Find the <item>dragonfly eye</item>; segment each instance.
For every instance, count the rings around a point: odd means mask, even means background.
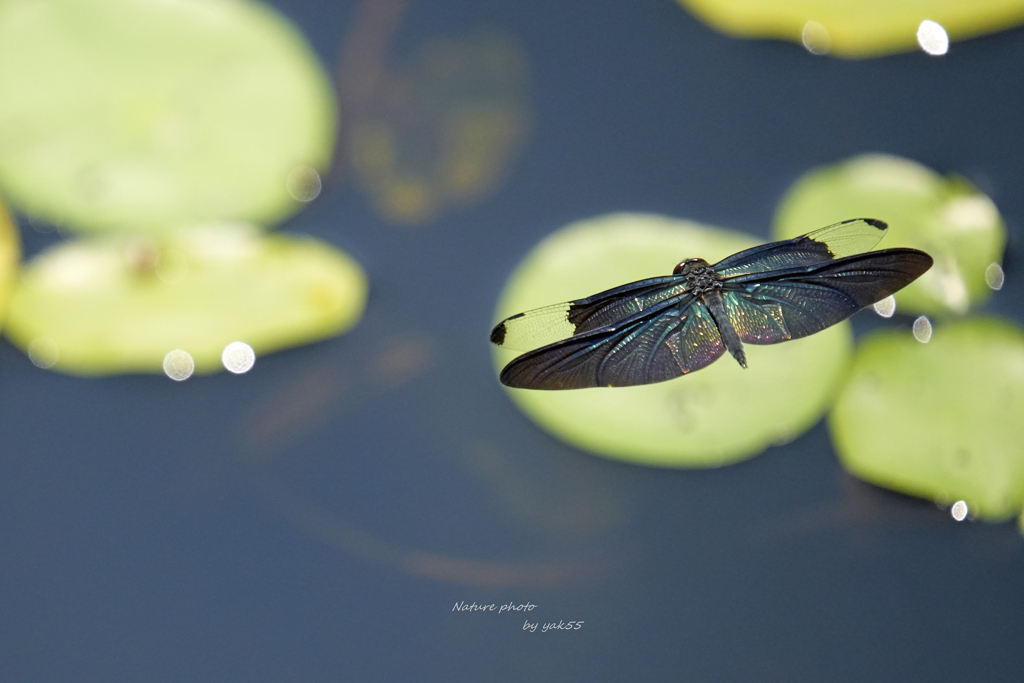
[[[698,258],[690,258],[679,263],[673,270],[673,275],[687,275],[702,267],[707,267],[708,263],[704,259]]]

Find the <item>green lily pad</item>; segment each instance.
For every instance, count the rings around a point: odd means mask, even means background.
[[[1019,512],[1024,504],[1024,360],[1024,331],[1009,322],[980,318],[937,327],[927,344],[918,343],[908,331],[885,331],[865,339],[856,356],[850,376],[831,411],[830,424],[836,450],[845,467],[856,476],[883,487],[947,504],[964,499],[972,516],[999,521]]]
[[[1004,30],[1024,23],[1024,5],[1017,0],[977,0],[967,3],[956,0],[933,0],[923,3],[918,0],[861,0],[857,2],[832,0],[677,0],[680,4],[713,27],[727,34],[748,38],[775,38],[808,43],[808,26],[813,27],[812,48],[846,58],[864,58],[918,49],[917,31],[922,21],[929,20],[942,25],[951,40],[962,40]]]
[[[573,445],[609,457],[649,465],[672,467],[703,467],[723,465],[756,455],[772,444],[795,438],[815,423],[825,411],[849,360],[852,344],[849,326],[845,322],[810,337],[772,346],[746,346],[749,367],[745,370],[727,356],[705,369],[668,382],[634,387],[555,391],[507,390],[515,403],[540,426]],[[713,262],[759,242],[755,238],[740,233],[660,216],[639,214],[613,214],[571,224],[542,241],[515,270],[503,294],[496,313],[498,320],[521,311],[586,296],[635,280],[670,273],[677,262],[689,257],[701,257]],[[500,369],[517,354],[495,346],[495,364]]]
[[[0,4],[0,184],[13,203],[27,213],[76,230],[165,233],[178,227],[213,220],[248,220],[269,224],[295,211],[301,204],[287,192],[288,177],[297,167],[325,168],[331,159],[337,117],[331,83],[299,32],[281,16],[261,3],[238,0],[178,0],[169,3],[144,0],[48,0],[6,0]]]
[[[11,218],[3,204],[0,202],[0,323],[2,323],[6,314],[8,303],[14,287],[20,256],[20,244],[17,231]]]
[[[913,161],[895,156],[873,154],[854,157],[846,161],[814,170],[802,177],[790,188],[776,212],[773,230],[778,239],[793,237],[847,218],[868,217],[882,219],[890,225],[889,233],[876,248],[913,247],[929,253],[935,260],[933,267],[916,281],[896,294],[897,310],[934,315],[965,313],[969,307],[985,299],[992,291],[986,280],[986,271],[994,263],[1001,263],[1007,232],[998,210],[990,199],[959,176],[944,177]]]
[[[359,265],[347,255],[316,239],[282,235],[263,236],[254,226],[231,224],[192,229],[160,244],[149,238],[94,237],[60,243],[38,256],[24,268],[10,305],[7,334],[13,343],[27,352],[37,364],[74,374],[93,375],[134,372],[163,373],[165,356],[179,349],[191,356],[197,374],[222,370],[222,355],[227,345],[241,340],[259,355],[339,334],[356,323],[365,306],[367,281]]]

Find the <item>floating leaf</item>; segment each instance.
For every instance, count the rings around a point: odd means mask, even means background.
[[[950,40],[962,40],[1014,27],[1024,23],[1024,5],[1018,0],[975,0],[970,3],[953,0],[867,0],[855,2],[834,0],[678,0],[680,4],[718,30],[739,37],[784,39],[805,44],[812,52],[828,52],[845,58],[864,58],[912,50],[918,47],[918,31],[922,21],[929,20],[942,26]]]
[[[559,391],[507,390],[518,406],[541,426],[573,445],[610,457],[651,465],[675,467],[717,466],[751,457],[773,444],[794,438],[810,427],[826,409],[847,364],[852,345],[849,325],[845,322],[810,337],[772,346],[746,346],[749,369],[744,370],[728,356],[704,369],[675,380],[645,386]],[[688,257],[701,257],[713,262],[759,242],[741,233],[653,215],[614,214],[572,224],[545,239],[531,252],[510,278],[496,313],[497,320],[525,310],[585,296],[638,279],[671,273],[676,263]],[[500,369],[516,354],[495,346],[495,365]]]
[[[20,244],[17,231],[11,218],[3,204],[0,202],[0,323],[2,323],[6,314],[8,303],[14,287],[20,254]]]
[[[190,230],[160,244],[148,238],[95,237],[59,243],[36,258],[25,267],[11,302],[7,334],[16,345],[27,351],[37,364],[74,374],[91,375],[132,372],[162,372],[165,357],[171,350],[182,350],[191,356],[198,374],[222,370],[222,353],[231,342],[245,341],[258,355],[328,337],[354,326],[365,305],[367,286],[363,271],[349,256],[318,240],[284,235],[262,236],[253,226],[222,225]]]
[[[985,299],[992,291],[986,280],[986,270],[1001,261],[1006,239],[1006,230],[998,210],[987,196],[958,176],[944,177],[913,161],[893,156],[873,154],[854,157],[843,162],[813,170],[795,183],[780,204],[775,217],[774,234],[778,239],[793,237],[846,218],[871,217],[887,221],[891,230],[877,248],[912,247],[928,252],[935,260],[933,267],[918,280],[896,294],[897,311],[932,314],[963,313],[972,305]]]
[[[68,228],[95,231],[119,230],[157,234],[203,221],[245,219],[269,224],[293,212],[300,204],[287,191],[289,173],[300,167],[324,168],[330,162],[337,119],[331,84],[299,32],[282,17],[262,4],[239,0],[106,0],[102,2],[74,0],[7,0],[0,7],[0,184],[19,209]]]
[[[972,319],[937,328],[927,344],[920,343],[905,330],[877,333],[864,340],[856,355],[850,377],[839,396],[829,418],[833,440],[841,461],[853,474],[874,484],[949,505],[962,498],[973,516],[997,520],[1019,513],[1024,501],[1024,331],[1010,323],[992,319]]]

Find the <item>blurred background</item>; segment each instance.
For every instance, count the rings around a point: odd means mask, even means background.
[[[572,4],[386,0],[347,3],[279,0],[246,15],[251,3],[221,2],[270,32],[291,66],[261,66],[262,38],[210,43],[211,61],[242,53],[225,82],[248,82],[236,111],[269,111],[274,102],[304,102],[247,129],[227,104],[216,106],[238,138],[220,157],[183,162],[153,186],[182,188],[141,206],[115,203],[95,151],[71,145],[85,160],[49,189],[18,140],[43,139],[97,116],[74,89],[62,101],[53,88],[10,48],[0,56],[0,122],[0,192],[18,226],[24,262],[77,238],[126,256],[130,272],[160,272],[154,259],[189,250],[195,224],[244,220],[260,227],[255,244],[282,251],[311,236],[330,273],[360,271],[283,332],[263,325],[271,310],[248,306],[257,362],[247,372],[215,372],[223,339],[213,334],[211,366],[197,353],[183,380],[144,353],[133,367],[110,368],[108,345],[72,367],[37,345],[39,328],[61,335],[68,314],[16,289],[0,358],[0,675],[4,681],[553,680],[1019,680],[1024,544],[1015,522],[955,521],[948,509],[864,483],[843,470],[825,421],[741,464],[709,469],[658,469],[601,458],[554,438],[521,413],[498,383],[487,337],[506,278],[539,240],[572,221],[619,210],[658,213],[742,230],[768,242],[777,205],[807,171],[865,153],[895,154],[964,178],[995,202],[1007,232],[998,288],[975,311],[1024,324],[1020,260],[1024,172],[1024,31],[1015,28],[949,43],[948,53],[928,54],[903,32],[890,48],[852,48],[819,25],[743,38],[721,32],[673,0]],[[105,325],[135,328],[150,287],[130,278],[97,298]],[[311,269],[306,259],[269,258],[245,271],[246,282],[292,282]],[[0,26],[49,54],[38,23],[13,0],[0,4]],[[132,62],[82,28],[55,45],[102,53],[95,63]],[[147,158],[122,126],[111,127],[111,148],[140,168]],[[456,603],[501,604],[536,604],[530,611],[452,611]],[[194,20],[215,37],[234,19],[210,15]],[[192,295],[195,309],[224,282],[217,273]],[[318,299],[301,285],[278,313]],[[853,326],[858,339],[883,323],[863,312]],[[135,37],[128,9],[140,3],[120,0],[110,5]],[[258,136],[295,120],[303,135]],[[162,37],[197,55],[185,32]],[[161,129],[162,141],[188,135],[176,124]],[[190,68],[171,51],[159,68]],[[216,178],[246,178],[216,194]],[[194,182],[193,161],[216,171]],[[891,323],[909,337],[913,317]],[[582,621],[572,632],[543,626]],[[217,147],[196,133],[196,150]]]

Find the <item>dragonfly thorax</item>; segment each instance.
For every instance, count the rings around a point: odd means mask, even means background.
[[[673,275],[680,275],[686,278],[687,290],[698,296],[707,291],[721,287],[721,278],[705,260],[700,258],[690,258],[679,263],[673,271]]]

